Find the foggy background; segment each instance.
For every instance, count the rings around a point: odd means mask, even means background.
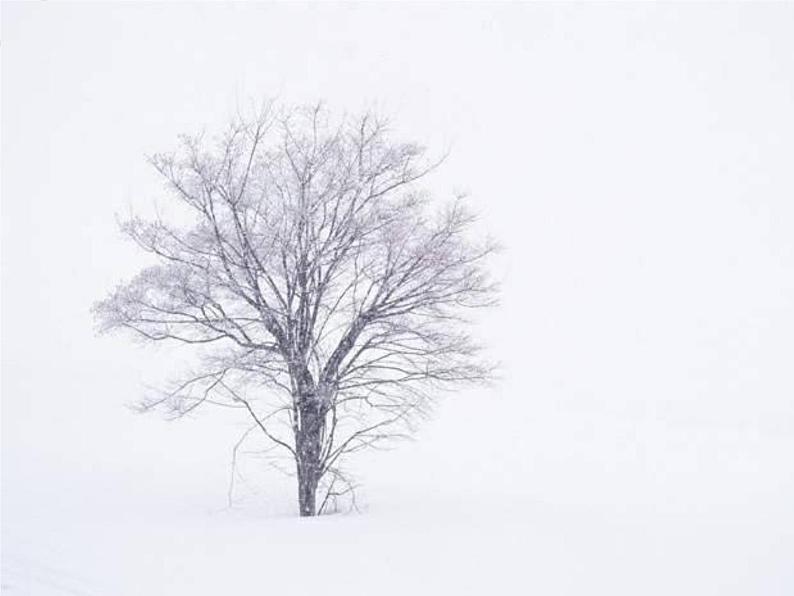
[[[621,5],[383,5],[99,4],[5,3],[2,8],[2,499],[3,555],[25,552],[27,580],[36,575],[30,552],[54,565],[87,546],[73,537],[93,532],[101,566],[122,566],[124,548],[109,528],[120,520],[184,520],[189,528],[226,513],[230,450],[246,422],[208,408],[173,424],[154,415],[136,416],[124,407],[157,382],[180,372],[179,350],[137,346],[126,336],[96,337],[89,307],[149,261],[119,234],[115,218],[133,209],[145,212],[166,194],[144,155],[175,148],[177,134],[219,130],[234,112],[272,96],[289,105],[324,100],[335,113],[373,109],[391,117],[395,136],[452,154],[430,182],[438,200],[464,189],[482,216],[477,228],[505,245],[494,272],[503,282],[503,305],[483,315],[480,333],[503,368],[497,385],[445,396],[413,444],[360,458],[356,469],[370,513],[442,511],[467,519],[499,512],[530,515],[526,532],[561,518],[577,528],[609,515],[636,521],[623,549],[648,539],[661,566],[679,540],[726,547],[725,558],[701,560],[690,569],[704,593],[712,570],[744,575],[726,582],[740,593],[789,594],[794,582],[790,558],[794,537],[794,103],[794,7],[785,4]],[[235,521],[294,513],[293,486],[251,457],[242,465]],[[668,519],[683,520],[681,534],[661,540]],[[574,537],[560,559],[580,552]],[[139,556],[159,556],[143,539]]]

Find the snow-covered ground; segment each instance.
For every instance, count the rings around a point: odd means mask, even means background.
[[[395,512],[373,511],[358,517],[330,517],[310,520],[274,519],[228,514],[186,516],[180,519],[132,518],[85,522],[65,520],[19,539],[11,533],[12,547],[3,555],[3,592],[12,595],[194,595],[279,593],[284,594],[420,594],[435,593],[480,594],[486,593],[607,594],[789,595],[794,584],[791,560],[794,542],[790,525],[780,524],[783,511],[670,513],[661,508],[638,511],[552,505],[532,501],[512,502],[445,505],[434,503]]]
[[[786,462],[794,446],[792,437],[761,435],[750,430],[680,429],[562,412],[525,425],[508,423],[503,445],[487,445],[498,433],[481,432],[479,445],[440,418],[429,424],[422,440],[393,452],[379,454],[360,467],[366,484],[363,512],[309,519],[294,518],[293,498],[286,485],[255,496],[243,494],[234,508],[226,509],[222,485],[192,495],[176,486],[157,500],[117,487],[80,498],[81,486],[57,486],[24,504],[5,506],[3,537],[3,592],[12,595],[196,595],[277,593],[282,594],[518,594],[607,594],[788,595],[794,588],[794,517],[790,505],[794,489]],[[443,410],[458,424],[477,411],[475,398]],[[447,429],[443,442],[429,435]],[[494,422],[497,417],[481,416],[481,422]],[[76,480],[91,487],[90,478]]]

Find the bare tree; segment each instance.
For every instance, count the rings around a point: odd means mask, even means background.
[[[458,198],[432,213],[419,182],[439,164],[427,161],[423,147],[392,141],[386,123],[372,114],[334,120],[322,106],[284,110],[270,104],[252,119],[238,117],[224,134],[205,142],[202,136],[183,138],[178,152],[152,156],[151,163],[166,181],[171,198],[187,208],[181,221],[133,218],[123,224],[124,232],[162,263],[146,269],[94,307],[101,330],[130,329],[147,340],[209,345],[197,370],[173,388],[143,402],[143,410],[162,406],[178,417],[205,403],[238,408],[251,419],[251,428],[295,461],[300,515],[322,513],[354,487],[340,465],[347,455],[405,435],[439,390],[489,378],[490,368],[479,359],[479,347],[467,333],[466,309],[493,304],[496,290],[482,266],[495,247],[491,241],[473,242],[467,235],[473,219]]]

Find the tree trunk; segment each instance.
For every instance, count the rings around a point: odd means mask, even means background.
[[[300,517],[310,517],[316,515],[316,483],[313,483],[310,478],[303,476],[299,476],[298,495]]]
[[[320,457],[324,419],[319,405],[315,399],[306,399],[300,405],[301,421],[296,442],[297,449],[298,489],[298,503],[301,517],[314,516],[318,513],[316,509],[316,493],[321,476]]]

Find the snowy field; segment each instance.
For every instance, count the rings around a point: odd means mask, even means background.
[[[2,594],[11,596],[400,595],[444,594],[789,596],[794,592],[794,156],[794,6],[784,4],[344,6],[5,3],[2,9]],[[291,103],[325,98],[335,110],[376,106],[391,115],[400,134],[452,152],[431,189],[441,195],[466,188],[486,230],[505,245],[494,272],[504,282],[502,306],[482,317],[483,338],[502,367],[499,383],[446,396],[412,443],[355,461],[362,511],[313,519],[296,519],[293,487],[251,452],[242,459],[231,509],[227,501],[231,449],[246,422],[207,410],[179,423],[130,413],[124,406],[182,367],[179,354],[132,345],[125,337],[96,337],[89,306],[147,263],[117,232],[115,215],[151,207],[162,188],[142,156],[171,148],[178,134],[216,126],[248,99],[276,95]]]
[[[156,522],[152,517],[83,524],[74,520],[37,531],[34,545],[29,538],[16,540],[3,558],[3,593],[11,595],[204,594],[277,592],[281,594],[421,594],[436,593],[481,594],[488,593],[609,594],[790,595],[794,579],[790,561],[794,542],[790,526],[781,528],[779,513],[759,511],[737,517],[736,512],[712,512],[702,515],[664,512],[663,508],[641,511],[550,505],[527,500],[519,504],[500,502],[469,504],[477,510],[436,505],[388,513],[374,511],[356,518],[326,518],[306,521],[253,518],[249,515],[202,515]]]
[[[362,512],[311,519],[295,519],[292,493],[276,490],[253,496],[242,491],[240,502],[228,510],[220,485],[192,495],[175,486],[157,500],[131,500],[130,491],[111,486],[73,502],[80,487],[59,486],[62,495],[46,491],[39,504],[4,505],[3,594],[20,595],[259,594],[266,590],[286,594],[369,594],[483,593],[606,594],[788,595],[794,587],[794,518],[790,505],[794,488],[786,462],[794,446],[791,437],[762,436],[750,430],[717,431],[700,428],[664,428],[599,417],[559,413],[519,428],[512,422],[502,444],[476,448],[459,428],[444,446],[430,438],[372,459]],[[447,413],[451,426],[465,424],[465,414],[475,414],[474,399]],[[91,487],[98,479],[83,478],[79,483]],[[426,431],[440,430],[437,420]],[[453,459],[447,449],[459,451]]]

